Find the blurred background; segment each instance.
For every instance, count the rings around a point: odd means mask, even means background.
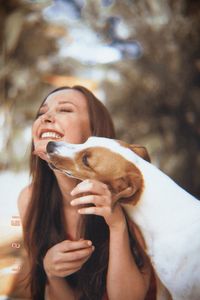
[[[105,104],[111,112],[117,131],[118,138],[130,142],[142,144],[148,148],[153,162],[193,195],[199,197],[200,193],[199,177],[200,157],[199,149],[200,124],[199,120],[200,104],[200,0],[142,0],[138,1],[126,0],[122,1],[106,0],[0,0],[0,154],[0,178],[7,182],[8,173],[15,176],[28,170],[28,163],[31,126],[36,111],[44,96],[53,88],[63,85],[83,84],[92,90]]]
[[[155,163],[190,192],[199,197],[200,192],[199,177],[200,157],[199,148],[200,125],[199,121],[200,99],[200,2],[181,0],[177,1],[161,0],[130,1],[98,0],[89,1],[79,0],[26,0],[0,0],[0,42],[1,48],[0,67],[0,124],[1,128],[0,139],[0,171],[23,171],[27,169],[31,125],[36,111],[44,96],[52,89],[61,85],[83,84],[90,88],[108,107],[113,117],[119,139],[146,145]]]
[[[27,170],[28,161],[31,125],[36,111],[44,96],[55,87],[65,85],[81,84],[90,88],[107,106],[113,117],[119,138],[127,141],[145,145],[150,152],[153,162],[157,165],[193,195],[200,197],[200,174],[200,74],[200,1],[188,0],[79,0],[0,0],[0,152],[0,175],[6,172],[21,172]]]
[[[131,142],[145,145],[150,152],[153,162],[193,195],[199,197],[200,193],[199,179],[200,161],[199,145],[200,127],[199,117],[200,107],[200,1],[190,0],[142,0],[138,1],[90,0],[0,0],[0,105],[0,175],[28,170],[29,143],[31,139],[30,130],[35,113],[44,96],[55,87],[65,85],[82,84],[92,90],[105,104],[111,112],[117,131],[118,138]]]
[[[196,0],[56,0],[0,0],[0,143],[1,235],[6,240],[8,227],[14,236],[16,228],[9,221],[18,216],[16,201],[20,189],[28,183],[28,161],[31,137],[31,127],[36,111],[44,96],[51,90],[58,86],[80,84],[89,88],[108,108],[112,115],[119,139],[132,143],[139,143],[147,147],[154,163],[190,193],[200,198],[200,64],[200,1]]]

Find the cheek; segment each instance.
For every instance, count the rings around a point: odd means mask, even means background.
[[[81,120],[80,124],[79,124],[81,136],[82,136],[82,141],[85,142],[88,138],[88,137],[92,135],[92,134],[89,121],[86,117],[86,119]]]
[[[91,132],[88,122],[78,119],[79,120],[75,119],[77,120],[74,120],[69,123],[68,122],[68,126],[65,126],[64,131],[65,129],[65,135],[66,139],[64,139],[68,142],[75,143],[83,143],[91,134]]]

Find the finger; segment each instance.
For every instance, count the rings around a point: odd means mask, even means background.
[[[72,262],[81,260],[85,259],[90,255],[91,255],[94,250],[94,246],[91,247],[83,249],[70,252],[67,252],[63,253],[62,257],[62,261]]]
[[[56,252],[51,258],[51,264],[52,268],[56,268],[55,267],[60,265],[61,264],[69,263],[73,263],[77,261],[84,260],[93,253],[94,249],[93,245],[92,247],[87,248],[79,250],[68,252]],[[49,266],[49,263],[48,264]]]
[[[57,273],[55,273],[55,276],[60,277],[65,277],[70,275],[80,270],[81,268],[82,267],[78,267],[78,268],[65,271],[61,271]]]
[[[61,271],[56,271],[54,272],[54,276],[61,277],[65,277],[70,275],[80,270],[82,266],[83,265],[80,265],[76,268],[68,269]]]
[[[53,276],[60,277],[64,277],[74,273],[81,269],[81,265],[77,266],[76,268],[72,267],[74,268],[69,268],[67,267],[64,269],[51,270],[50,275]]]
[[[62,242],[58,244],[57,243],[58,249],[61,252],[75,251],[73,250],[88,248],[92,246],[92,241],[88,240],[84,240],[74,241],[66,240]]]
[[[55,264],[51,271],[51,272],[56,273],[61,272],[65,272],[76,269],[80,268],[86,261],[90,258],[91,254],[87,256],[83,259],[78,260],[69,262],[63,262],[56,265]]]
[[[85,208],[82,208],[78,210],[79,215],[80,214],[89,215],[91,214],[96,215],[103,216],[103,217],[111,213],[112,212],[112,208],[110,207],[89,207]]]
[[[107,185],[99,181],[95,180],[94,180],[89,179],[85,180],[80,183],[71,191],[71,195],[73,196],[77,194],[82,193],[88,192],[97,194],[102,195],[109,195],[110,193],[109,189],[108,189]]]
[[[50,271],[49,269],[49,274],[52,276],[57,276],[61,277],[66,276],[78,271],[87,260],[91,257],[92,253],[89,254],[89,255],[81,259],[74,261],[67,261],[66,263],[66,260],[62,261],[59,261],[59,263],[56,263],[52,264],[51,269]]]
[[[107,197],[96,195],[88,195],[86,196],[80,197],[72,200],[71,203],[72,206],[88,204],[93,204],[97,206],[111,205],[111,201],[109,197]]]

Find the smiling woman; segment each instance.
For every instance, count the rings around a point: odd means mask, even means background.
[[[29,266],[29,288],[32,300],[64,300],[68,299],[97,300],[108,299],[112,300],[125,299],[154,299],[149,297],[149,292],[151,273],[151,269],[142,249],[143,245],[136,241],[134,232],[129,225],[120,204],[112,205],[112,195],[108,187],[105,183],[95,180],[89,180],[80,181],[50,168],[46,148],[49,141],[63,141],[74,144],[84,143],[90,135],[115,138],[113,123],[105,106],[86,88],[77,85],[72,88],[64,87],[55,90],[46,97],[40,107],[32,128],[33,139],[30,165],[32,178],[31,184],[22,191],[19,198],[19,208],[23,223],[25,246],[28,254]],[[99,214],[84,215],[79,209],[93,205],[99,207]],[[93,201],[80,204],[83,193]],[[87,157],[83,157],[83,163],[87,164]]]
[[[40,109],[38,116],[35,121],[32,129],[33,135],[33,140],[35,149],[39,149],[41,153],[45,153],[46,149],[47,141],[52,140],[57,140],[57,139],[74,143],[82,143],[91,134],[88,111],[87,107],[87,103],[83,94],[77,90],[65,89],[63,90],[58,90],[48,96],[45,100]]]

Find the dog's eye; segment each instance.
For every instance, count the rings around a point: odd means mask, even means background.
[[[89,167],[88,156],[89,158],[88,154],[84,154],[82,158],[82,161],[85,166]]]

